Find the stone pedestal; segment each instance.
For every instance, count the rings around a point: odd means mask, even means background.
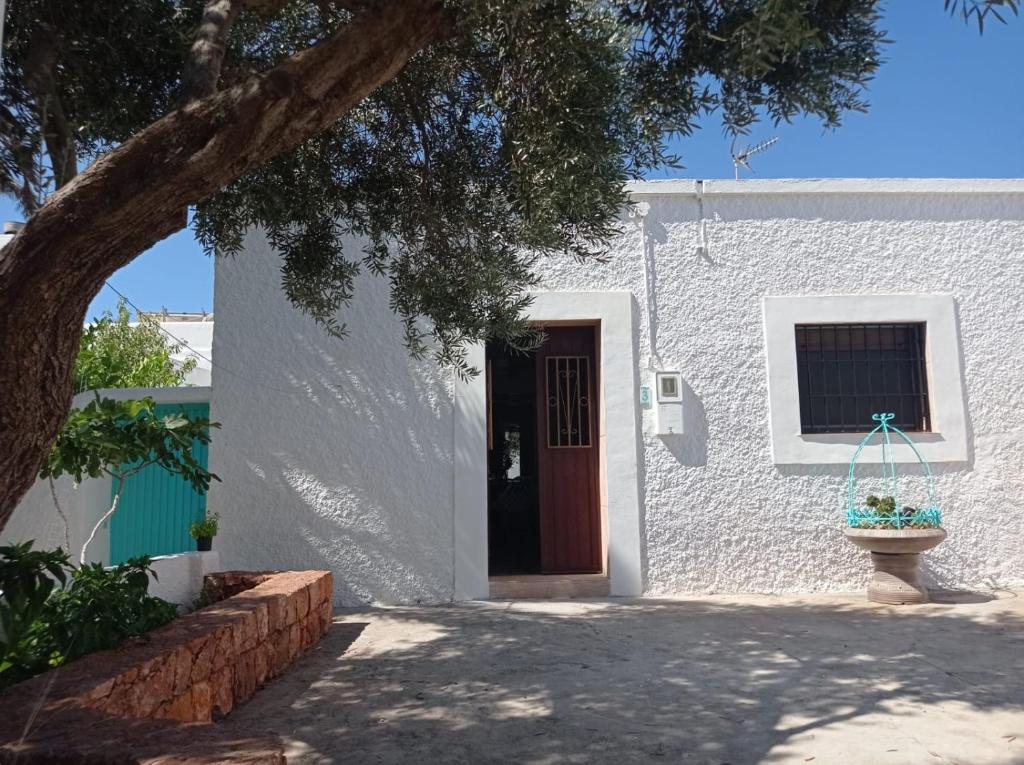
[[[872,552],[871,557],[875,572],[867,590],[868,600],[884,604],[899,605],[926,603],[930,600],[928,592],[924,585],[920,575],[919,564],[920,555],[916,553],[901,554]]]
[[[862,549],[870,551],[875,572],[867,592],[868,599],[873,602],[895,605],[927,603],[930,599],[920,575],[920,553],[935,547],[945,539],[946,533],[942,528],[912,529],[869,529],[847,528],[844,533],[850,541]]]

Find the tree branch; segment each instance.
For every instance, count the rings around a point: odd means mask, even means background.
[[[40,204],[36,194],[40,181],[37,165],[31,143],[28,139],[28,132],[24,126],[6,106],[0,104],[0,139],[4,144],[17,172],[21,177],[20,185],[12,175],[7,191],[16,197],[26,215],[31,215]]]
[[[183,91],[185,102],[211,95],[216,92],[222,68],[227,38],[233,24],[246,0],[207,0],[196,36],[185,64],[183,77],[184,83]]]
[[[161,239],[186,225],[183,211],[253,169],[286,152],[332,125],[382,84],[392,79],[418,50],[449,32],[448,15],[440,0],[395,0],[360,14],[330,38],[295,55],[268,72],[189,104],[163,117],[93,163],[69,183],[52,195],[0,255],[0,389],[0,529],[33,481],[71,405],[74,359],[89,302],[112,273]]]
[[[111,506],[93,527],[89,536],[84,543],[80,555],[80,565],[87,564],[87,550],[101,527],[116,511],[123,493],[125,484],[125,479],[123,478],[118,481],[118,487],[112,502]]]
[[[70,554],[71,550],[70,539],[70,522],[59,501],[54,480],[51,476],[48,480],[51,494],[55,507],[63,522],[64,530],[65,550]]]
[[[56,41],[48,25],[40,24],[33,34],[24,64],[26,84],[33,97],[41,130],[54,175],[55,187],[59,190],[77,175],[78,168],[75,142],[73,133],[65,115],[54,75],[57,59]]]
[[[201,21],[184,67],[183,82],[184,103],[211,95],[217,91],[222,71],[227,41],[232,27],[242,10],[249,10],[264,16],[269,16],[280,11],[289,0],[206,0]],[[363,12],[372,8],[374,0],[323,0],[324,5],[336,5],[355,13]]]

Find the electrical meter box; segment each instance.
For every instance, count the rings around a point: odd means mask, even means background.
[[[657,372],[655,389],[656,397],[656,432],[660,435],[682,435],[684,431],[682,395],[682,381],[680,372]]]

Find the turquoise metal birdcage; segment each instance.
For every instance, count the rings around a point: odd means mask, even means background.
[[[901,430],[891,423],[894,417],[893,413],[877,413],[872,415],[872,420],[878,423],[861,442],[854,454],[849,467],[847,491],[847,522],[849,527],[882,529],[933,528],[941,526],[942,518],[938,503],[934,476],[930,466],[911,439]],[[925,507],[901,506],[900,480],[893,455],[893,434],[912,449],[922,469],[927,498]],[[882,478],[891,494],[882,498],[870,497],[858,502],[856,496],[856,469],[859,457],[877,435],[882,452]]]

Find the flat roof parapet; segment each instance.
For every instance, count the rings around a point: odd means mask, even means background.
[[[954,179],[932,178],[808,178],[804,179],[749,179],[743,180],[721,179],[679,179],[634,181],[627,183],[626,190],[631,196],[659,195],[763,195],[786,194],[1024,194],[1024,179]]]

